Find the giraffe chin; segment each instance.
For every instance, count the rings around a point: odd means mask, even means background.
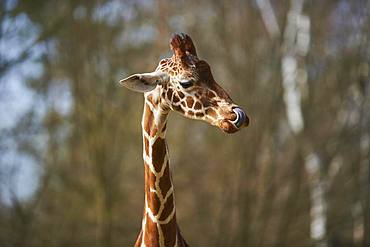
[[[223,131],[226,133],[231,134],[236,132],[240,130],[242,128],[237,128],[234,124],[227,120],[223,120],[219,123],[218,127]]]

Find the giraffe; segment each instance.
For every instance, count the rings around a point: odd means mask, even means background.
[[[249,124],[249,119],[244,111],[232,101],[228,94],[214,80],[209,66],[207,62],[198,58],[194,44],[189,36],[181,33],[173,35],[170,41],[170,46],[174,53],[172,57],[162,59],[154,72],[132,75],[120,81],[120,84],[134,91],[144,93],[144,107],[142,121],[144,173],[145,179],[145,186],[144,209],[141,230],[134,246],[139,247],[184,247],[188,245],[182,236],[176,221],[176,215],[174,191],[168,156],[168,149],[165,137],[168,115],[172,110],[190,119],[202,120],[220,128],[225,133],[234,133]]]

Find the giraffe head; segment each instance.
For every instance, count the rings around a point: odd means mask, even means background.
[[[161,60],[156,70],[150,73],[135,74],[120,81],[120,84],[132,90],[145,93],[145,95],[154,105],[158,105],[162,110],[167,111],[172,110],[178,112],[184,116],[193,119],[202,120],[218,127],[225,132],[229,133],[233,133],[248,125],[249,120],[245,112],[237,105],[232,100],[223,88],[217,84],[212,75],[209,64],[205,61],[198,58],[195,47],[190,37],[185,34],[175,34],[170,41],[170,46],[174,53],[171,58],[166,58]]]

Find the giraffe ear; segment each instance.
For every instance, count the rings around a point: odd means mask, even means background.
[[[137,74],[135,74],[128,77],[119,81],[120,85],[124,86],[129,89],[138,92],[142,92],[142,93],[151,91],[151,90],[155,89],[158,84],[162,84],[166,83],[169,79],[169,77],[166,73],[159,71],[154,71],[156,72]]]

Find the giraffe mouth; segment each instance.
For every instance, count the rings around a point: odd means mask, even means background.
[[[236,119],[232,121],[231,122],[239,129],[243,124],[248,125],[249,121],[249,120],[246,114],[241,108],[237,107],[233,109],[233,111],[236,115]]]

